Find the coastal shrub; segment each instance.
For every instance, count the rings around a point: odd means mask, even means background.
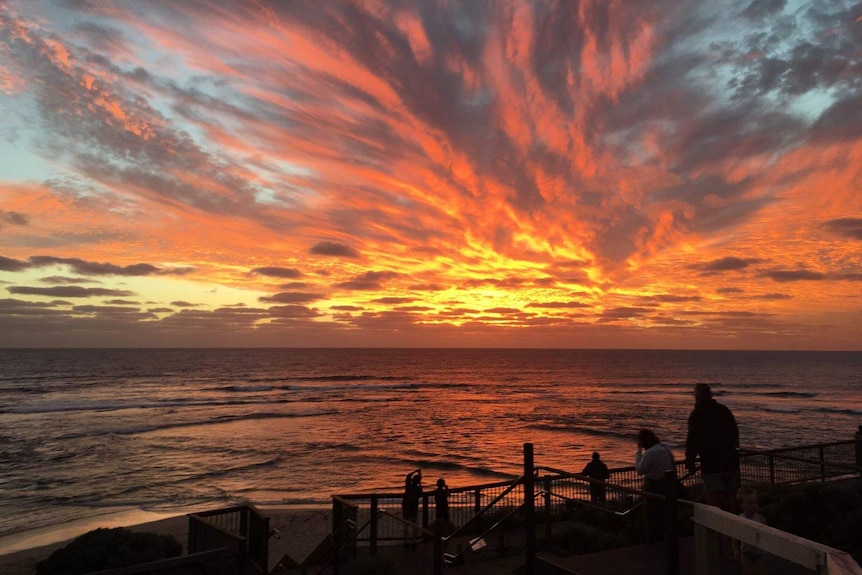
[[[615,532],[591,524],[576,522],[568,522],[554,530],[551,541],[551,547],[572,554],[585,554],[619,548],[635,544],[625,532]]]
[[[42,575],[78,575],[108,569],[125,567],[175,557],[182,554],[182,545],[170,536],[151,533],[135,532],[125,528],[100,528],[82,535],[66,546],[53,552],[48,558],[37,564],[37,574]]]
[[[812,483],[791,488],[767,488],[759,493],[761,512],[767,519],[770,525],[788,532],[850,553],[857,562],[862,562],[862,538],[858,537],[862,530],[862,480],[856,479],[848,481],[819,483]]]

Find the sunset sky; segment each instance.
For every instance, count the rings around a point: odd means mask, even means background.
[[[0,346],[401,346],[782,349],[862,349],[862,3],[857,0],[627,1],[406,1],[0,0]]]

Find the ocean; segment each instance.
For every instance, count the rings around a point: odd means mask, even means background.
[[[862,352],[822,352],[450,349],[105,349],[99,350],[0,350],[0,536],[122,510],[136,509],[175,514],[248,502],[261,506],[309,506],[329,504],[332,494],[401,490],[404,474],[420,466],[428,484],[443,476],[451,487],[509,479],[520,474],[524,441],[534,443],[537,464],[579,473],[595,449],[611,467],[633,464],[636,431],[648,426],[682,454],[694,383],[711,383],[718,400],[733,409],[739,424],[743,448],[769,448],[850,439],[862,420]]]

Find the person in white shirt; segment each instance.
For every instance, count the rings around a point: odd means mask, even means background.
[[[675,461],[670,448],[657,437],[654,432],[648,429],[643,429],[638,432],[637,440],[638,446],[635,461],[635,465],[638,475],[644,476],[644,491],[666,495],[665,474],[668,470],[675,473]],[[662,539],[664,530],[664,508],[663,501],[644,496],[644,510],[646,542],[653,542]]]

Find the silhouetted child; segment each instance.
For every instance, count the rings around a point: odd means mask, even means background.
[[[766,575],[766,552],[756,547],[737,541],[733,551],[737,558],[742,558],[742,575]],[[757,494],[755,489],[745,485],[737,490],[737,501],[742,510],[741,517],[766,525],[766,520],[758,511],[759,507]]]
[[[593,452],[591,461],[583,468],[582,474],[594,479],[600,480],[604,483],[610,476],[608,468],[604,462],[600,460],[600,456],[599,452]],[[603,483],[591,482],[589,487],[591,502],[595,503],[599,502],[606,503],[606,487]]]
[[[414,525],[410,526],[406,521],[403,525],[404,533],[404,542],[405,546],[415,546],[418,541],[419,536],[418,527],[418,512],[419,502],[423,494],[421,483],[421,469],[416,469],[405,476],[405,487],[402,502],[402,517]]]

